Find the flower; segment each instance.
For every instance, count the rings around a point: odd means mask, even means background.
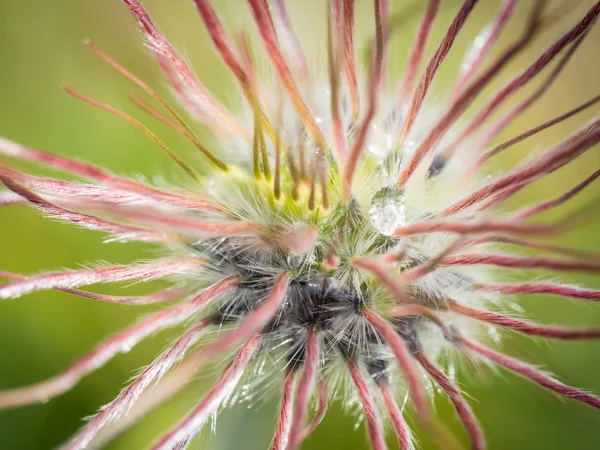
[[[0,139],[0,154],[41,163],[94,181],[87,185],[34,176],[1,165],[0,179],[8,190],[0,195],[0,204],[27,202],[52,217],[108,233],[112,239],[163,242],[165,259],[135,265],[98,267],[27,277],[1,271],[11,282],[0,286],[0,298],[15,298],[37,290],[57,289],[94,300],[126,304],[164,303],[164,308],[110,338],[56,377],[38,384],[0,392],[0,408],[45,401],[68,390],[85,375],[159,330],[186,324],[185,332],[77,433],[64,448],[83,449],[112,424],[134,422],[190,381],[197,371],[233,351],[234,355],[215,385],[188,415],[154,445],[156,449],[184,449],[213,413],[247,395],[246,388],[267,381],[281,383],[282,397],[272,448],[295,450],[325,415],[332,392],[342,392],[349,404],[362,409],[373,449],[385,449],[383,419],[388,415],[403,449],[412,448],[412,436],[397,399],[408,398],[423,429],[445,449],[458,445],[432,412],[427,387],[432,382],[447,394],[468,432],[474,450],[485,448],[482,429],[454,380],[451,366],[463,356],[496,364],[550,390],[599,408],[600,402],[594,395],[564,384],[536,368],[485,345],[485,333],[503,327],[526,335],[563,339],[598,338],[600,329],[573,329],[537,324],[498,311],[506,306],[504,295],[541,293],[585,300],[599,300],[598,291],[550,282],[505,283],[490,266],[512,269],[534,268],[598,273],[598,256],[542,243],[537,238],[556,235],[575,219],[542,225],[527,220],[568,200],[600,176],[598,170],[559,197],[512,212],[501,207],[523,188],[573,161],[600,141],[600,120],[593,121],[538,156],[497,177],[485,177],[485,163],[500,152],[597,103],[600,97],[501,144],[492,145],[499,133],[547,91],[582,42],[600,12],[600,2],[488,100],[468,119],[465,113],[485,89],[540,31],[556,21],[561,9],[545,12],[540,1],[532,5],[524,32],[492,59],[490,54],[516,9],[516,0],[505,0],[495,20],[475,39],[448,99],[433,106],[426,102],[431,84],[477,1],[465,0],[420,77],[416,76],[441,2],[428,0],[402,79],[388,80],[387,65],[392,28],[387,0],[374,0],[374,38],[364,79],[360,76],[354,52],[354,1],[332,0],[329,5],[327,82],[312,74],[283,1],[247,0],[259,31],[263,54],[271,63],[275,78],[269,85],[258,76],[248,36],[242,34],[235,40],[228,35],[208,0],[193,1],[219,54],[239,83],[250,120],[231,113],[210,95],[136,0],[122,0],[138,20],[147,45],[188,114],[209,128],[227,152],[215,152],[204,144],[186,122],[161,96],[89,41],[94,52],[144,90],[170,117],[139,100],[135,103],[182,134],[200,151],[207,165],[200,174],[136,119],[67,87],[66,93],[129,121],[154,141],[196,183],[190,188],[165,188],[117,177],[95,167]],[[107,296],[78,289],[94,283],[157,279],[173,279],[173,288],[145,296]],[[494,113],[555,60],[556,64],[538,89],[493,121]],[[510,251],[510,246],[539,251],[533,256],[521,256]],[[313,398],[318,412],[308,420]]]

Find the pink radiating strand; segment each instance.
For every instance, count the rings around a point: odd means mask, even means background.
[[[209,34],[214,44],[226,65],[231,69],[235,76],[241,80],[245,78],[245,73],[239,63],[235,54],[233,43],[231,42],[216,13],[208,0],[194,0],[193,2],[200,13]]]
[[[153,450],[171,450],[181,443],[185,442],[196,434],[211,414],[216,411],[233,392],[237,386],[249,361],[258,347],[262,335],[258,334],[247,340],[233,361],[220,377],[216,384],[210,391],[197,407],[192,410],[188,416],[171,431],[160,439],[157,444],[153,445]]]
[[[397,301],[410,303],[412,300],[410,296],[404,291],[404,287],[396,278],[389,269],[390,269],[390,263],[382,264],[382,260],[364,257],[354,257],[351,261],[352,265],[366,270],[373,274],[390,292],[395,297]]]
[[[518,211],[512,214],[513,220],[523,221],[532,216],[558,206],[568,200],[586,187],[598,177],[598,172],[595,172],[578,184],[566,192],[553,199],[533,206],[525,207]],[[492,194],[492,198],[477,207],[477,211],[484,211],[488,209],[499,205],[526,187],[529,183],[525,182],[516,184],[502,190],[496,195]],[[573,217],[570,217],[555,226],[557,232],[573,226]],[[545,231],[552,233],[551,227]],[[578,252],[574,250],[571,252]]]
[[[345,201],[349,200],[352,192],[353,179],[361,157],[365,149],[364,147],[370,127],[379,106],[380,89],[383,77],[384,56],[383,25],[376,28],[375,52],[372,70],[369,80],[369,94],[367,111],[358,129],[354,142],[347,159],[344,164],[342,183],[342,190]],[[378,24],[382,24],[382,0],[375,0],[375,20]]]
[[[550,269],[553,270],[597,273],[600,272],[600,264],[591,262],[575,261],[568,261],[543,257],[531,256],[518,256],[499,254],[462,254],[464,255],[450,256],[443,262],[442,266],[473,265],[481,264],[512,268]]]
[[[561,395],[566,396],[587,404],[597,409],[600,409],[600,400],[595,396],[573,387],[564,384],[558,381],[536,368],[530,365],[488,348],[480,344],[462,337],[460,339],[461,344],[474,352],[514,373],[530,380],[543,387]]]
[[[142,420],[171,398],[194,380],[198,368],[203,363],[198,359],[197,354],[184,359],[181,363],[171,370],[154,386],[144,393],[136,403],[128,410],[126,415],[122,416],[118,421],[110,423],[99,432],[94,438],[88,447],[91,449],[105,448],[109,443]]]
[[[105,204],[128,205],[145,205],[150,204],[155,207],[182,207],[183,203],[177,205],[158,202],[151,198],[137,193],[94,184],[74,183],[52,179],[32,176],[2,167],[0,167],[0,173],[7,173],[20,184],[33,190],[45,192],[55,197],[65,197],[69,203],[84,208],[89,200]],[[211,200],[198,199],[191,200],[187,208],[199,211],[218,213],[223,213],[228,210],[225,206]]]
[[[509,21],[515,8],[517,0],[504,0],[501,10],[493,24],[488,24],[475,38],[474,42],[469,50],[462,63],[460,75],[455,85],[453,96],[455,99],[461,90],[472,78],[486,58]]]
[[[343,13],[344,35],[344,65],[352,107],[352,116],[355,120],[360,114],[360,100],[357,77],[354,50],[354,0],[343,0]]]
[[[203,208],[203,202],[188,196],[182,196],[134,181],[112,175],[93,166],[88,164],[72,160],[36,149],[26,147],[0,137],[0,153],[12,157],[40,163],[53,168],[93,180],[105,186],[109,186],[129,192],[134,192],[161,202],[169,203],[175,206],[179,206],[191,208]]]
[[[368,432],[373,450],[387,450],[387,446],[385,442],[383,424],[379,414],[374,400],[367,382],[361,373],[359,366],[355,360],[351,359],[348,362],[349,369],[363,408]]]
[[[410,450],[413,448],[412,441],[413,439],[412,434],[408,425],[404,419],[401,412],[387,381],[383,381],[380,386],[380,388],[384,402],[398,438],[399,446],[399,450]]]
[[[19,297],[31,292],[42,290],[79,287],[96,283],[104,283],[125,281],[137,279],[147,281],[153,279],[177,275],[200,267],[203,263],[203,259],[187,258],[186,259],[174,260],[127,266],[113,266],[62,272],[56,272],[28,278],[24,280],[8,284],[0,285],[0,298],[6,299]]]
[[[515,213],[513,217],[518,220],[524,220],[532,216],[553,208],[565,202],[581,191],[600,176],[600,169],[599,169],[575,186],[559,196],[548,201],[529,207],[527,207]]]
[[[600,260],[600,253],[546,244],[515,238],[503,236],[486,236],[479,238],[471,239],[465,242],[464,248],[465,248],[475,245],[487,243],[497,243],[518,246],[566,256],[573,258],[589,261],[596,261]]]
[[[305,426],[308,406],[314,387],[316,381],[319,362],[319,350],[318,333],[314,328],[307,332],[306,341],[304,368],[299,380],[294,405],[293,414],[293,418],[287,450],[297,450],[301,442],[300,436]]]
[[[463,247],[466,243],[464,237],[460,237],[453,242],[435,256],[412,268],[405,270],[398,278],[398,283],[402,286],[406,286],[411,284],[418,279],[423,277],[434,271],[444,260],[448,256]]]
[[[381,87],[386,89],[387,85],[388,62],[389,52],[389,40],[390,34],[388,29],[389,9],[389,0],[374,0],[375,6],[379,11],[375,24],[377,28],[381,28],[381,36],[382,40],[381,44],[382,48],[381,55],[382,53],[381,72]]]
[[[486,211],[501,204],[519,192],[527,186],[530,182],[525,182],[521,183],[517,183],[504,189],[499,190],[498,192],[489,194],[489,198],[488,201],[481,203],[474,208],[476,212]],[[454,207],[454,205],[445,211],[444,211],[442,215],[453,214],[448,212]],[[477,203],[477,199],[474,203]]]
[[[60,291],[81,297],[108,303],[135,305],[147,305],[159,302],[168,301],[186,294],[187,290],[170,288],[146,295],[134,296],[124,296],[101,294],[74,289],[64,288],[56,288]],[[0,277],[13,280],[24,281],[29,278],[19,274],[0,270]]]
[[[565,54],[551,73],[543,83],[536,91],[523,101],[514,107],[509,111],[491,127],[491,130],[487,132],[480,146],[484,148],[488,147],[493,140],[510,124],[514,122],[519,116],[529,108],[547,92],[563,70],[567,65],[570,60],[587,34],[586,31],[575,41]],[[458,148],[462,141],[460,137],[443,151],[446,156],[453,154]]]
[[[8,177],[27,188],[48,193],[55,196],[75,197],[81,199],[107,202],[121,204],[142,204],[152,200],[148,197],[132,192],[113,189],[105,186],[90,184],[74,183],[58,180],[33,176],[13,170],[4,166],[0,166],[0,175]],[[17,194],[13,194],[20,198]]]
[[[340,106],[339,101],[341,88],[340,77],[343,65],[345,64],[342,56],[344,51],[343,45],[344,39],[344,21],[342,13],[342,0],[329,1],[331,18],[328,19],[328,65],[330,88],[331,93],[330,97],[331,109],[332,125],[335,142],[336,158],[340,164],[346,159],[347,155],[346,131],[344,126],[342,114],[340,114]]]
[[[142,228],[129,226],[113,222],[94,216],[73,211],[56,205],[42,198],[20,185],[16,183],[10,178],[5,176],[0,172],[0,179],[6,187],[23,197],[37,208],[48,215],[74,224],[88,229],[106,232],[116,236],[120,240],[158,241],[159,242],[174,241],[176,242],[180,240],[179,236],[171,233],[157,232]]]
[[[214,357],[224,353],[231,347],[239,344],[255,334],[261,328],[274,318],[285,297],[289,277],[284,274],[277,281],[273,290],[266,300],[246,317],[242,321],[238,327],[228,331],[216,341],[197,352],[191,358],[198,363],[195,363],[199,366]],[[172,445],[182,445],[186,438],[182,438],[172,442]],[[2,406],[0,396],[0,407]]]
[[[233,132],[239,136],[244,136],[247,132],[237,119],[233,117],[229,111],[215,100],[195,76],[192,71],[184,61],[175,51],[158,29],[140,3],[136,0],[123,0],[138,20],[147,40],[149,47],[182,101],[198,119],[215,127],[220,128],[224,131]]]
[[[400,133],[400,146],[410,132],[426,96],[435,75],[451,48],[457,36],[478,0],[465,0],[459,11],[447,31],[443,39],[432,58],[430,60],[415,91]]]
[[[328,391],[327,382],[325,378],[321,378],[317,383],[317,387],[318,401],[317,410],[315,415],[309,424],[302,432],[300,436],[300,441],[304,441],[318,426],[322,421],[327,413],[328,405]]]
[[[492,292],[496,292],[508,295],[533,294],[538,294],[553,295],[593,301],[600,301],[600,291],[584,289],[573,286],[563,285],[548,283],[527,283],[505,284],[476,283],[474,287],[479,290]]]
[[[513,79],[492,98],[470,122],[462,132],[455,144],[457,147],[465,139],[481,127],[488,117],[494,112],[515,92],[523,86],[539,73],[548,63],[553,60],[565,46],[585,35],[590,28],[595,22],[600,11],[600,3],[597,3],[579,23],[566,33],[548,49],[533,63],[524,71]]]
[[[0,392],[0,409],[46,401],[69,390],[86,375],[102,366],[114,356],[119,353],[127,352],[143,339],[163,329],[180,324],[205,308],[212,300],[236,286],[239,282],[236,278],[230,277],[216,283],[204,290],[197,296],[191,300],[150,315],[138,323],[114,335],[102,343],[89,353],[77,361],[68,369],[62,373],[43,382],[20,388]]]
[[[469,222],[457,220],[442,219],[438,220],[434,219],[399,228],[393,234],[394,239],[399,237],[439,232],[454,233],[464,235],[471,235],[485,233],[528,235],[538,236],[554,234],[562,230],[562,223],[546,225],[544,224],[532,224],[509,221],[491,221]]]
[[[266,23],[269,29],[269,31],[272,35],[276,37],[277,36],[277,32],[274,21],[269,4],[269,0],[258,0],[262,5],[262,7],[265,13]]]
[[[295,374],[294,370],[287,370],[286,373],[283,385],[283,391],[279,413],[277,427],[272,447],[270,448],[273,450],[285,450],[289,441],[289,435],[293,418],[292,411],[294,403],[294,393],[293,391],[295,378]]]
[[[600,329],[589,328],[585,329],[571,329],[554,326],[547,326],[528,322],[490,311],[480,310],[462,305],[451,301],[448,306],[451,310],[463,315],[474,319],[506,328],[531,336],[537,336],[567,340],[593,338],[600,338]]]
[[[218,221],[200,220],[190,216],[167,215],[159,210],[154,212],[143,209],[120,208],[116,207],[114,208],[108,208],[108,212],[110,212],[123,218],[154,225],[174,229],[193,234],[208,237],[235,236],[255,236],[259,234],[262,227],[258,224],[238,221]],[[94,204],[89,205],[90,209],[101,210],[105,210],[106,208],[101,205]]]
[[[539,8],[535,8],[532,16],[532,20],[524,36],[511,47],[489,68],[481,75],[473,81],[451,105],[416,150],[411,160],[401,175],[397,183],[399,187],[403,187],[423,159],[440,141],[445,134],[480,93],[482,89],[529,41],[540,24],[538,18]],[[526,70],[516,77],[491,100],[473,120],[463,132],[465,136],[469,135],[474,131],[513,93],[524,85],[536,75],[567,45],[575,40],[593,24],[600,13],[600,3],[597,3],[583,19],[549,48],[533,63]]]
[[[520,38],[503,52],[499,58],[481,75],[469,85],[464,88],[457,97],[450,104],[445,113],[431,129],[428,135],[421,142],[405,170],[401,173],[397,183],[398,187],[403,187],[427,154],[431,152],[440,141],[448,130],[458,119],[479,94],[484,87],[498,74],[503,67],[517,55],[520,51],[524,49],[534,35],[539,25],[539,17],[542,0],[538,0],[534,5],[534,8],[524,32]]]
[[[119,418],[122,414],[126,414],[144,391],[159,380],[175,365],[183,358],[187,350],[197,343],[214,321],[210,318],[203,320],[191,328],[168,349],[153,362],[127,387],[110,403],[101,408],[100,412],[89,421],[78,434],[73,437],[66,446],[64,450],[76,450],[86,448],[99,431],[109,423]]]
[[[428,0],[426,11],[422,22],[413,44],[401,84],[400,90],[398,96],[400,104],[403,104],[410,94],[412,93],[417,70],[421,62],[428,39],[440,5],[440,0]]]
[[[425,390],[421,382],[421,378],[412,361],[408,350],[405,344],[399,335],[394,329],[391,324],[382,317],[372,311],[366,309],[362,312],[366,319],[384,339],[390,347],[402,372],[406,379],[409,389],[409,393],[420,419],[426,422],[430,413],[427,401]]]
[[[237,327],[227,331],[217,340],[200,351],[207,360],[222,354],[232,347],[238,345],[245,340],[251,337],[272,320],[275,319],[277,314],[285,300],[286,296],[289,279],[289,275],[283,273],[277,280],[271,292],[263,303],[258,306],[243,319]]]
[[[474,413],[471,408],[462,395],[459,389],[450,379],[447,375],[428,359],[422,351],[414,355],[421,365],[425,370],[436,382],[444,391],[448,396],[452,402],[456,410],[470,437],[473,450],[483,450],[485,447],[485,441],[482,430]]]
[[[278,43],[277,38],[271,23],[271,17],[268,6],[260,0],[247,0],[251,7],[256,24],[258,28],[266,51],[281,81],[286,89],[295,108],[298,114],[303,121],[317,143],[323,150],[328,148],[326,141],[312,114],[303,100],[299,92],[293,76],[282,54]]]
[[[308,80],[310,76],[308,62],[295,32],[285,4],[285,0],[276,0],[274,2],[280,21],[279,34],[284,42],[284,47],[288,49],[288,53],[294,65],[299,71],[301,78],[306,81]]]
[[[532,182],[564,166],[581,155],[600,141],[600,120],[595,120],[564,141],[556,145],[530,162],[515,169],[479,189],[446,209],[442,214],[448,216],[463,210],[494,195],[499,196],[506,188],[511,195]],[[506,200],[507,196],[502,196],[501,201]]]
[[[221,57],[225,63],[238,80],[246,92],[250,87],[251,82],[248,75],[240,63],[234,49],[235,48],[228,36],[216,13],[208,0],[194,0],[194,3],[199,11],[211,38]]]
[[[281,235],[274,238],[274,242],[276,242],[278,246],[289,250],[292,254],[299,255],[304,255],[315,249],[318,237],[318,229],[312,226],[308,227],[303,226],[299,227],[293,225],[287,230],[282,230]]]
[[[540,125],[522,133],[517,136],[506,141],[486,151],[477,163],[474,170],[479,168],[490,158],[496,155],[504,150],[513,146],[544,130],[553,126],[575,115],[600,101],[600,95],[599,95],[571,110]]]

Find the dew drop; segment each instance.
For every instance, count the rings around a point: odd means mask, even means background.
[[[406,224],[406,212],[404,195],[404,191],[394,186],[388,186],[382,188],[373,196],[369,213],[372,224],[380,233],[386,236],[392,235],[395,230]]]

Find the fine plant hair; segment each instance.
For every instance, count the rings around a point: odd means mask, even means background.
[[[66,94],[133,124],[164,152],[190,181],[181,187],[155,185],[117,176],[92,165],[0,138],[0,153],[10,159],[27,160],[80,177],[80,183],[27,174],[4,162],[0,166],[0,207],[16,209],[27,203],[51,218],[106,233],[109,241],[141,241],[161,244],[162,259],[127,265],[103,265],[31,276],[1,271],[0,299],[14,299],[36,291],[55,289],[94,301],[131,305],[159,304],[158,310],[110,337],[58,375],[35,384],[0,391],[0,408],[13,408],[49,400],[70,390],[85,376],[158,331],[182,326],[182,334],[63,445],[67,450],[105,445],[185,387],[201,371],[228,359],[214,385],[178,423],[155,442],[154,450],[184,449],[219,410],[247,398],[243,390],[264,383],[277,386],[279,408],[271,445],[272,450],[297,450],[325,416],[333,400],[360,407],[372,450],[386,450],[386,420],[403,450],[413,449],[417,440],[404,416],[412,410],[421,430],[445,450],[462,447],[433,409],[431,385],[447,395],[467,432],[473,450],[485,449],[484,432],[455,378],[453,366],[463,360],[499,366],[546,389],[598,409],[600,401],[594,394],[565,384],[544,371],[487,345],[497,328],[535,337],[569,340],[600,338],[600,328],[574,328],[536,323],[506,312],[509,295],[541,294],[592,302],[600,300],[599,291],[530,276],[521,282],[507,282],[499,267],[512,274],[532,269],[599,274],[600,254],[557,246],[547,241],[591,219],[592,207],[552,222],[529,220],[566,202],[597,181],[598,168],[559,196],[513,211],[505,205],[524,189],[596,148],[600,140],[600,118],[595,118],[570,135],[504,173],[491,175],[488,160],[522,142],[532,147],[535,135],[600,103],[599,95],[501,143],[497,136],[547,93],[581,46],[600,13],[600,1],[592,5],[576,22],[566,26],[560,18],[573,2],[503,0],[491,23],[474,40],[448,93],[440,99],[431,96],[432,84],[479,1],[453,2],[454,17],[431,53],[427,50],[443,1],[426,0],[401,78],[389,76],[397,19],[388,0],[373,0],[373,38],[368,43],[364,68],[355,38],[355,0],[327,0],[326,65],[321,74],[310,63],[285,0],[245,0],[256,26],[256,35],[228,32],[209,0],[192,1],[217,53],[239,86],[240,108],[233,112],[215,99],[137,0],[121,0],[139,24],[146,49],[157,62],[185,114],[91,41],[85,41],[91,51],[145,93],[130,99],[138,108],[181,134],[199,153],[195,164],[184,160],[139,120],[67,86]],[[173,286],[147,295],[106,295],[79,289],[90,284],[167,279]],[[559,37],[512,75],[505,70],[547,30],[561,28]],[[189,118],[207,128],[218,145],[202,142]],[[517,13],[527,16],[513,34],[506,31]],[[272,77],[261,76],[259,59],[268,61]],[[535,89],[525,96],[517,94],[530,83]]]

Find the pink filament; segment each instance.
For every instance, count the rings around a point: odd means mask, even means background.
[[[146,305],[171,300],[184,295],[187,291],[183,289],[167,289],[158,291],[147,295],[133,296],[127,296],[100,294],[76,289],[66,288],[56,288],[57,290],[81,297],[108,303],[135,305]],[[24,281],[29,278],[19,274],[0,270],[0,277],[13,280]]]
[[[136,324],[114,335],[104,342],[97,346],[94,350],[75,362],[72,366],[62,373],[45,381],[25,387],[0,392],[0,408],[12,407],[41,402],[57,396],[69,390],[85,376],[89,373],[101,367],[115,355],[119,353],[128,351],[143,339],[158,331],[178,324],[188,319],[203,309],[216,297],[226,292],[238,284],[238,280],[231,278],[227,278],[206,289],[196,297],[184,303],[166,309],[153,314]]]
[[[309,424],[302,432],[300,436],[300,441],[305,440],[317,427],[321,423],[325,416],[328,408],[328,392],[327,381],[323,378],[317,382],[318,398],[318,402],[317,411],[315,415]]]
[[[373,450],[388,450],[384,438],[384,433],[382,421],[380,417],[374,400],[367,382],[361,373],[359,366],[355,360],[350,359],[348,362],[349,370],[361,402],[365,416],[368,432]]]
[[[462,395],[458,387],[448,378],[446,374],[432,363],[422,351],[414,355],[425,370],[440,386],[448,396],[452,402],[471,439],[473,450],[483,450],[485,447],[485,441],[483,436],[483,432],[471,408]]]
[[[89,229],[106,232],[126,240],[156,241],[160,242],[173,241],[179,241],[179,236],[175,234],[156,232],[137,227],[130,226],[117,223],[98,217],[73,211],[59,206],[44,199],[18,184],[11,179],[0,172],[0,180],[10,189],[24,198],[40,210],[49,215]]]
[[[466,265],[474,265],[478,264],[493,265],[501,267],[512,268],[547,269],[563,271],[575,271],[595,273],[600,272],[600,264],[576,261],[567,261],[543,257],[531,256],[517,256],[497,254],[462,254],[464,255],[450,256],[444,261],[443,266]]]
[[[409,59],[404,74],[399,93],[399,101],[403,104],[412,92],[416,73],[422,59],[427,41],[440,5],[440,0],[428,0],[424,17],[411,50]]]
[[[182,101],[200,120],[224,131],[232,132],[243,137],[247,132],[233,116],[220,104],[215,100],[195,76],[190,68],[175,51],[158,29],[140,3],[136,0],[123,0],[138,20],[143,31],[148,41],[149,46],[158,62]]]
[[[289,435],[292,424],[293,415],[292,412],[294,401],[294,395],[293,391],[295,378],[295,372],[289,369],[286,373],[283,385],[283,393],[279,412],[278,423],[271,450],[285,450],[289,441]]]
[[[596,301],[600,301],[600,291],[584,289],[570,286],[547,283],[529,283],[507,284],[481,284],[479,283],[474,286],[480,290],[500,293],[509,295],[514,294],[540,294],[551,295]]]
[[[98,283],[118,282],[139,279],[147,280],[160,278],[188,272],[200,267],[204,261],[200,259],[188,258],[179,260],[174,260],[127,266],[126,265],[102,267],[94,269],[86,269],[74,271],[56,272],[28,278],[9,284],[0,285],[0,298],[16,298],[31,292],[42,290],[62,288],[70,288]]]
[[[182,422],[178,424],[175,428],[164,436],[154,445],[153,450],[170,450],[191,438],[208,418],[211,413],[215,412],[232,393],[239,382],[248,363],[258,347],[261,335],[259,334],[247,340],[231,364],[224,372],[215,385],[197,407],[194,408]]]
[[[300,444],[300,436],[305,424],[309,401],[316,381],[319,359],[319,350],[318,335],[316,330],[310,329],[307,334],[304,367],[303,372],[299,380],[298,387],[296,393],[296,399],[294,405],[293,418],[287,450],[297,450]]]
[[[90,420],[74,438],[70,440],[65,450],[74,450],[86,447],[96,434],[110,422],[118,419],[121,414],[126,414],[127,409],[131,407],[145,390],[160,379],[170,368],[181,360],[188,349],[198,341],[213,322],[211,319],[205,319],[190,329],[173,345],[151,364],[128,386],[111,402],[102,408],[100,412]]]
[[[93,180],[105,186],[109,186],[129,192],[133,192],[160,202],[168,203],[178,206],[193,208],[196,207],[202,208],[203,202],[197,202],[194,198],[187,196],[183,196],[137,182],[112,175],[94,166],[35,149],[26,147],[12,142],[0,137],[0,153],[25,160],[37,162],[56,169]]]
[[[392,392],[391,392],[387,381],[383,381],[380,386],[380,388],[384,402],[398,438],[400,450],[412,450],[412,434],[408,425],[404,419]]]
[[[529,336],[537,336],[567,340],[576,339],[600,338],[600,329],[571,329],[554,326],[546,326],[528,322],[497,313],[468,307],[454,302],[450,302],[449,306],[451,310],[471,318],[510,329]]]
[[[389,345],[406,379],[409,389],[409,393],[419,416],[422,420],[426,421],[429,414],[429,409],[424,388],[421,382],[420,375],[412,363],[409,352],[401,338],[391,325],[383,318],[377,314],[367,309],[362,312],[366,319],[377,331]]]
[[[460,340],[463,345],[474,352],[516,374],[528,379],[545,388],[557,393],[574,399],[587,404],[597,409],[600,409],[600,400],[594,396],[578,389],[564,384],[554,379],[548,375],[532,366],[483,346],[475,342],[462,337]]]

